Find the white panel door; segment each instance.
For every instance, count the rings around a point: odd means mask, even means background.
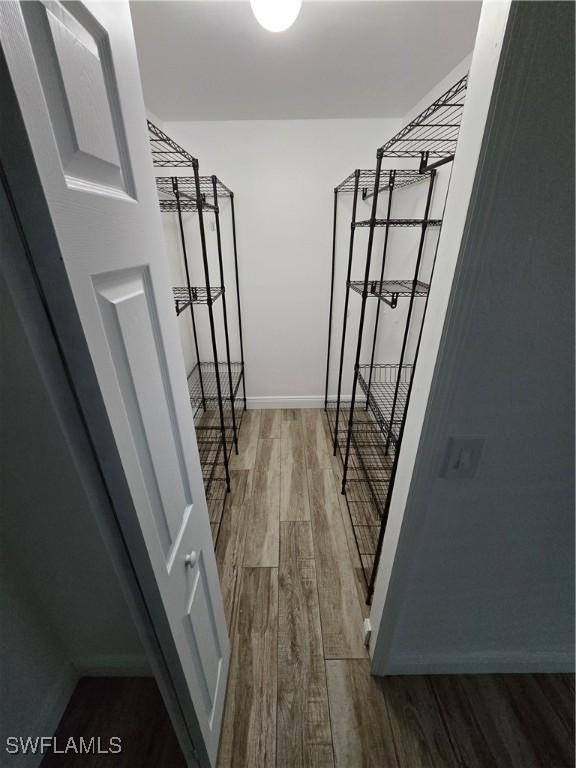
[[[148,145],[145,115],[128,3],[0,2],[0,38],[78,311],[140,526],[181,666],[205,748],[197,750],[215,764],[226,686],[229,646],[181,349],[173,308]]]

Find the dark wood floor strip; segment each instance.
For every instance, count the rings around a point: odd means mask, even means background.
[[[41,768],[125,768],[157,768],[164,765],[173,768],[185,768],[186,764],[156,682],[153,678],[139,677],[86,677],[80,679],[61,720],[55,735],[61,749],[66,746],[69,738],[73,736],[77,745],[82,736],[87,744],[94,737],[99,737],[103,748],[107,746],[111,737],[121,737],[123,750],[118,754],[75,754],[70,751],[66,755],[47,753],[41,763]],[[30,765],[29,761],[15,758],[15,765]],[[10,766],[9,760],[1,765]]]
[[[465,692],[455,676],[439,675],[430,677],[430,683],[434,692],[453,747],[459,764],[468,768],[480,768],[487,765],[498,765],[497,758],[498,754],[501,750],[501,745],[492,742],[483,731],[473,711],[469,706]]]
[[[385,700],[397,755],[399,766],[426,766],[426,768],[446,768],[457,764],[449,737],[438,709],[436,699],[425,677],[417,676],[378,678],[374,680]]]
[[[546,696],[542,692],[532,675],[503,675],[495,676],[498,682],[508,694],[511,707],[516,716],[518,725],[522,730],[524,740],[529,743],[535,755],[536,766],[544,765],[556,768],[574,768],[574,744],[569,732]]]
[[[570,694],[566,696],[566,682],[563,675],[547,674],[538,674],[532,676],[538,687],[544,696],[548,701],[553,710],[562,722],[571,740],[574,741],[574,732],[575,728],[574,713],[574,690],[569,688]]]

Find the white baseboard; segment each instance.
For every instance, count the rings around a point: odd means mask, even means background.
[[[324,408],[324,397],[321,395],[311,395],[307,396],[259,396],[246,398],[247,409],[305,409]],[[363,393],[359,392],[356,398],[356,404],[361,405],[366,403]],[[336,394],[328,398],[329,402],[336,402]],[[342,404],[349,404],[350,398],[342,398]]]
[[[564,652],[484,652],[421,655],[417,654],[400,654],[387,663],[383,672],[372,670],[377,675],[471,674],[554,673],[567,673],[574,672],[574,653],[568,650]]]
[[[299,409],[324,408],[324,396],[311,396],[274,396],[252,397],[247,397],[247,409]]]

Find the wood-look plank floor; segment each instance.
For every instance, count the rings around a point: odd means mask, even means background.
[[[277,754],[276,765],[288,768],[295,766],[333,766],[333,756],[319,607],[315,565],[310,524],[306,522],[282,522],[281,527],[281,542],[279,576]]]
[[[247,411],[239,438],[239,454],[231,460],[232,491],[224,510],[216,554],[232,648],[227,694],[218,765],[251,768],[487,768],[572,768],[574,761],[573,675],[452,676],[372,678],[362,638],[362,620],[366,614],[362,566],[370,569],[375,532],[372,520],[356,520],[362,553],[358,553],[346,504],[340,493],[339,467],[332,456],[324,418],[320,410]]]
[[[282,422],[281,429],[281,479],[280,520],[285,521],[310,520],[310,512],[308,490],[308,483],[304,447],[303,426],[300,419],[287,419]]]
[[[280,491],[280,438],[259,438],[256,455],[256,461],[253,473],[251,497],[245,501],[250,507],[248,518],[244,549],[244,567],[277,567],[279,558]]]
[[[219,751],[219,766],[269,766],[275,764],[276,756],[277,659],[278,639],[278,568],[243,568],[233,644],[224,718]]]
[[[173,768],[185,768],[186,764],[156,681],[150,677],[84,677],[79,680],[55,733],[56,742],[61,750],[72,736],[78,746],[81,736],[86,744],[99,738],[104,751],[112,737],[121,739],[121,753],[76,754],[70,749],[66,754],[47,752],[41,762],[41,768],[136,768],[158,768],[162,766]],[[27,759],[22,756],[6,757],[5,762],[0,761],[1,766],[38,765],[38,758],[30,760],[33,755],[29,754]]]
[[[260,430],[260,411],[253,410],[253,411],[248,410],[243,415],[240,431],[238,438],[238,446],[239,450],[238,454],[232,453],[230,463],[230,469],[252,469],[255,463],[258,441]]]
[[[363,639],[363,618],[352,563],[350,557],[333,474],[330,469],[309,472],[310,501],[314,543],[318,571],[320,607],[322,619],[325,657],[329,659],[356,658],[366,658],[367,654]]]

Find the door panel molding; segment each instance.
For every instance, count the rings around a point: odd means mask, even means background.
[[[22,11],[39,77],[41,81],[66,183],[72,189],[112,195],[127,199],[135,198],[135,189],[113,70],[112,58],[108,34],[89,11],[81,5],[65,7],[58,2],[23,3]]]

